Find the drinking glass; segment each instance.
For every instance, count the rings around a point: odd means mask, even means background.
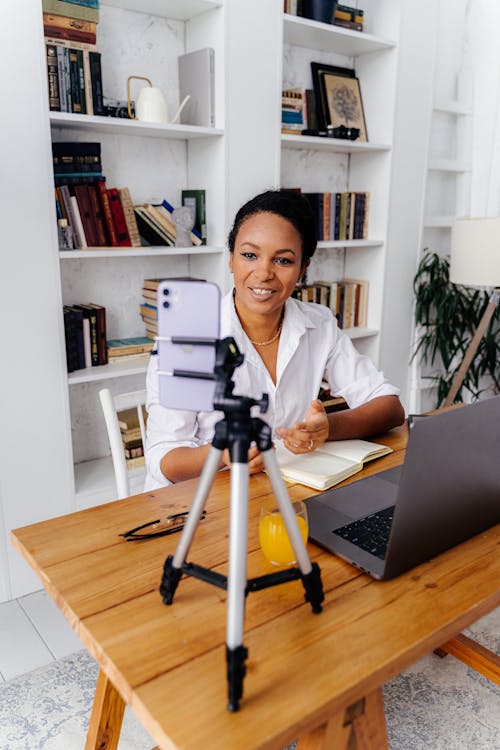
[[[262,503],[260,515],[259,534],[260,544],[264,555],[269,562],[277,566],[289,566],[296,563],[295,554],[289,539],[284,522],[275,499],[271,498]],[[308,530],[307,510],[305,504],[301,501],[292,503],[292,505],[303,541],[307,544]]]

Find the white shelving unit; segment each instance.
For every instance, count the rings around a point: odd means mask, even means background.
[[[122,100],[128,75],[139,74],[149,76],[166,93],[170,111],[174,111],[178,102],[177,56],[184,52],[204,46],[214,47],[216,63],[216,127],[150,123],[117,118],[50,112],[48,118],[53,140],[97,140],[101,141],[103,168],[108,187],[129,187],[134,204],[166,198],[175,205],[180,205],[180,191],[186,187],[206,189],[209,246],[178,248],[154,247],[130,248],[100,248],[59,252],[62,300],[65,305],[92,301],[106,306],[108,338],[144,335],[144,325],[139,314],[143,278],[171,275],[192,275],[213,280],[224,290],[227,285],[224,254],[224,240],[227,227],[227,163],[224,133],[226,76],[225,63],[226,34],[223,2],[208,0],[103,0],[96,41],[101,55],[104,94]],[[75,506],[82,507],[114,498],[113,466],[107,456],[109,448],[98,397],[98,390],[105,385],[115,392],[142,388],[148,361],[140,359],[115,363],[71,372],[67,378],[72,441],[70,447],[74,465]],[[126,34],[130,44],[130,55],[124,52],[121,40]]]
[[[310,62],[316,61],[355,69],[360,85],[369,140],[365,142],[285,134],[281,135],[281,184],[285,187],[300,186],[306,192],[366,191],[370,193],[369,222],[369,240],[320,242],[308,272],[308,281],[319,279],[335,280],[345,277],[369,279],[369,299],[368,328],[348,330],[358,349],[378,362],[384,283],[385,250],[387,233],[393,122],[397,66],[397,37],[399,25],[399,11],[397,2],[368,3],[365,12],[366,30],[362,33],[285,14],[283,20],[284,61],[283,66],[283,88],[298,87],[313,88]]]

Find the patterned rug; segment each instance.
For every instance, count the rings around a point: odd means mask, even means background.
[[[429,655],[386,684],[384,694],[390,750],[496,750],[500,748],[500,688],[448,655],[445,659]],[[97,666],[87,652],[83,650],[0,685],[0,750],[83,750],[98,671]],[[118,750],[150,750],[155,744],[127,708]],[[500,654],[500,608],[475,624],[467,633],[495,652]],[[221,750],[238,750],[221,746]]]

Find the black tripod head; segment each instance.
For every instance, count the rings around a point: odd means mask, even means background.
[[[223,339],[218,339],[216,343],[216,359],[214,369],[216,384],[214,399],[214,409],[223,411],[227,415],[231,414],[248,412],[252,406],[257,405],[261,413],[266,413],[269,400],[267,394],[263,394],[260,400],[233,394],[234,383],[232,379],[235,369],[243,363],[245,357],[240,351],[233,337],[227,337]]]

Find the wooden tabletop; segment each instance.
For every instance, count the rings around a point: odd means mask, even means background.
[[[348,564],[309,543],[309,555],[320,564],[325,597],[323,613],[312,615],[299,580],[251,594],[247,597],[244,644],[249,650],[241,711],[228,713],[225,662],[226,592],[193,578],[182,578],[171,606],[164,606],[158,590],[166,555],[175,552],[178,534],[142,542],[125,542],[118,534],[140,524],[189,507],[196,485],[195,480],[36,524],[12,532],[13,543],[38,574],[46,588],[107,676],[162,748],[201,750],[279,748],[371,692],[417,659],[433,650],[500,603],[500,525],[491,529],[387,583],[375,581]],[[207,504],[207,517],[199,526],[187,560],[227,573],[229,472],[218,473]],[[250,477],[248,577],[271,572],[258,546],[259,506],[270,489],[266,474]],[[349,482],[403,462],[408,428],[401,427],[376,440],[392,446],[395,452],[372,463]],[[305,498],[315,492],[299,485],[289,485],[291,499]]]

